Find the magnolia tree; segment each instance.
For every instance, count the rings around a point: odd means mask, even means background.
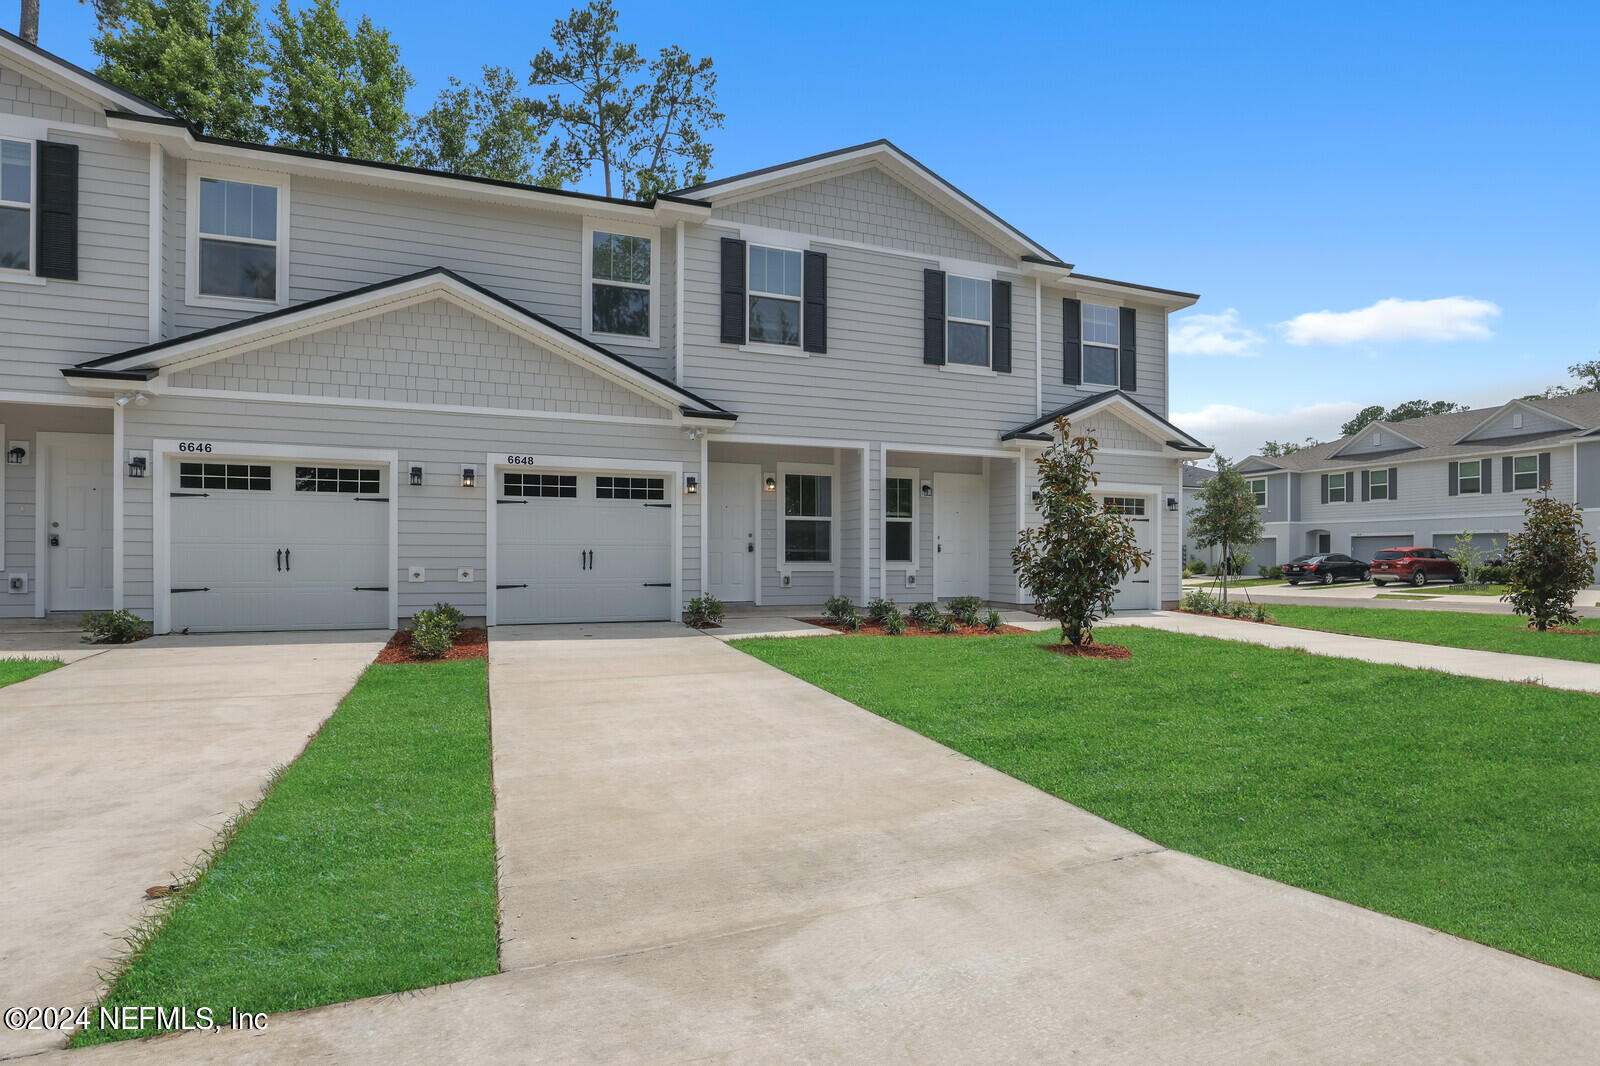
[[[1576,593],[1593,583],[1597,554],[1593,541],[1584,534],[1580,507],[1551,498],[1547,482],[1537,496],[1526,499],[1524,529],[1510,535],[1505,556],[1510,575],[1504,600],[1511,603],[1515,612],[1529,618],[1529,627],[1543,632],[1552,626],[1576,626],[1579,620],[1573,609]]]
[[[1228,603],[1228,582],[1231,570],[1242,568],[1236,566],[1246,549],[1259,542],[1265,530],[1258,506],[1247,482],[1235,465],[1218,455],[1216,474],[1196,492],[1201,505],[1189,511],[1190,535],[1200,547],[1220,546],[1222,550],[1221,589],[1223,603]]]
[[[1107,510],[1089,491],[1099,481],[1093,470],[1093,457],[1098,445],[1093,437],[1073,437],[1065,417],[1055,421],[1056,440],[1037,458],[1042,524],[1022,531],[1012,556],[1015,572],[1032,594],[1037,614],[1060,621],[1063,642],[1078,646],[1092,643],[1092,623],[1112,613],[1112,604],[1119,582],[1129,573],[1151,565],[1151,553],[1139,550],[1133,526],[1120,514]]]

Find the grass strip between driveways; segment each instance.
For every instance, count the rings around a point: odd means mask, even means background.
[[[1098,630],[1104,640],[1132,648],[1130,661],[1066,659],[1038,647],[1053,633],[970,639],[860,637],[744,640],[735,647],[1000,770],[1174,849],[1595,976],[1600,969],[1600,796],[1593,767],[1600,764],[1600,700],[1590,695],[1474,679],[1141,629]]]
[[[498,936],[486,663],[475,660],[422,665],[370,666],[296,762],[289,766],[200,878],[180,898],[111,989],[104,1005],[165,1007],[210,1008],[223,1025],[233,1010],[271,1013],[427,986],[497,972]],[[73,1042],[82,1046],[141,1034],[87,1028]]]
[[[1337,607],[1267,604],[1268,610],[1282,625],[1339,633],[1408,641],[1452,647],[1539,656],[1600,664],[1600,620],[1583,618],[1580,628],[1591,634],[1554,632],[1540,633],[1527,627],[1526,619],[1513,615],[1441,610],[1410,610],[1366,607]],[[1427,649],[1418,648],[1417,665],[1427,665]]]
[[[51,659],[17,658],[0,658],[0,688],[35,677],[61,667],[63,663],[59,660]]]

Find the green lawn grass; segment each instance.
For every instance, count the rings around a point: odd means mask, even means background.
[[[20,658],[0,658],[0,688],[18,682],[26,680],[61,667],[63,664],[60,660],[50,659]]]
[[[1600,663],[1600,619],[1583,619],[1580,628],[1596,636],[1556,632],[1539,633],[1526,627],[1526,619],[1513,615],[1437,610],[1408,610],[1362,607],[1335,607],[1270,604],[1269,609],[1278,623],[1295,627],[1448,646]],[[1419,650],[1418,663],[1426,663],[1426,650]]]
[[[490,974],[498,970],[498,932],[485,662],[479,660],[420,665],[371,666],[296,762],[290,767],[112,988],[106,1006],[210,1007],[224,1021],[231,1011],[277,1012]],[[140,1034],[89,1029],[76,1035],[79,1046]]]
[[[1600,799],[1593,768],[1600,763],[1600,700],[1587,695],[1424,672],[1140,629],[1101,630],[1104,639],[1133,649],[1129,662],[1065,659],[1038,647],[1055,633],[968,639],[862,637],[746,640],[735,646],[881,715],[1169,847],[1595,976],[1600,972]]]
[[[1505,594],[1507,586],[1502,584],[1480,585],[1430,584],[1416,589],[1420,593],[1431,595],[1457,595],[1499,597]],[[1392,583],[1388,587],[1397,589],[1417,587],[1404,583]]]

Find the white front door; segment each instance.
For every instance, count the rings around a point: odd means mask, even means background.
[[[708,507],[708,545],[706,590],[725,602],[753,602],[758,555],[756,548],[757,499],[760,482],[760,469],[758,465],[713,463],[709,465],[709,480],[704,506]]]
[[[50,445],[50,493],[47,541],[49,584],[48,609],[54,611],[84,611],[109,609],[112,603],[113,503],[111,437],[98,435],[60,434]]]
[[[1155,548],[1153,513],[1157,498],[1137,495],[1105,494],[1102,498],[1110,508],[1120,514],[1132,525],[1139,550],[1153,553]],[[1153,609],[1158,607],[1159,576],[1153,555],[1151,565],[1126,575],[1119,584],[1113,605],[1116,610]]]
[[[942,599],[969,595],[988,599],[989,521],[986,481],[981,475],[936,473],[934,479],[935,544],[935,595]]]

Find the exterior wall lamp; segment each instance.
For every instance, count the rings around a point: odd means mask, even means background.
[[[408,466],[409,484],[412,486],[421,486],[423,483],[423,465],[419,463],[413,463]]]
[[[1166,506],[1169,511],[1176,511],[1179,507],[1179,502],[1177,498],[1173,496],[1169,496],[1166,500]]]
[[[921,481],[920,490],[922,497],[927,498],[932,498],[934,491],[932,481]]]
[[[687,475],[685,479],[685,493],[688,495],[697,495],[699,490],[698,481],[696,475]]]
[[[461,487],[470,489],[475,487],[476,481],[476,472],[474,467],[470,466],[463,466],[461,470]]]
[[[764,485],[765,492],[776,492],[776,480],[774,475],[769,474],[765,476]]]
[[[127,464],[127,477],[132,478],[146,478],[148,470],[148,455],[142,452],[131,452],[128,457]]]

